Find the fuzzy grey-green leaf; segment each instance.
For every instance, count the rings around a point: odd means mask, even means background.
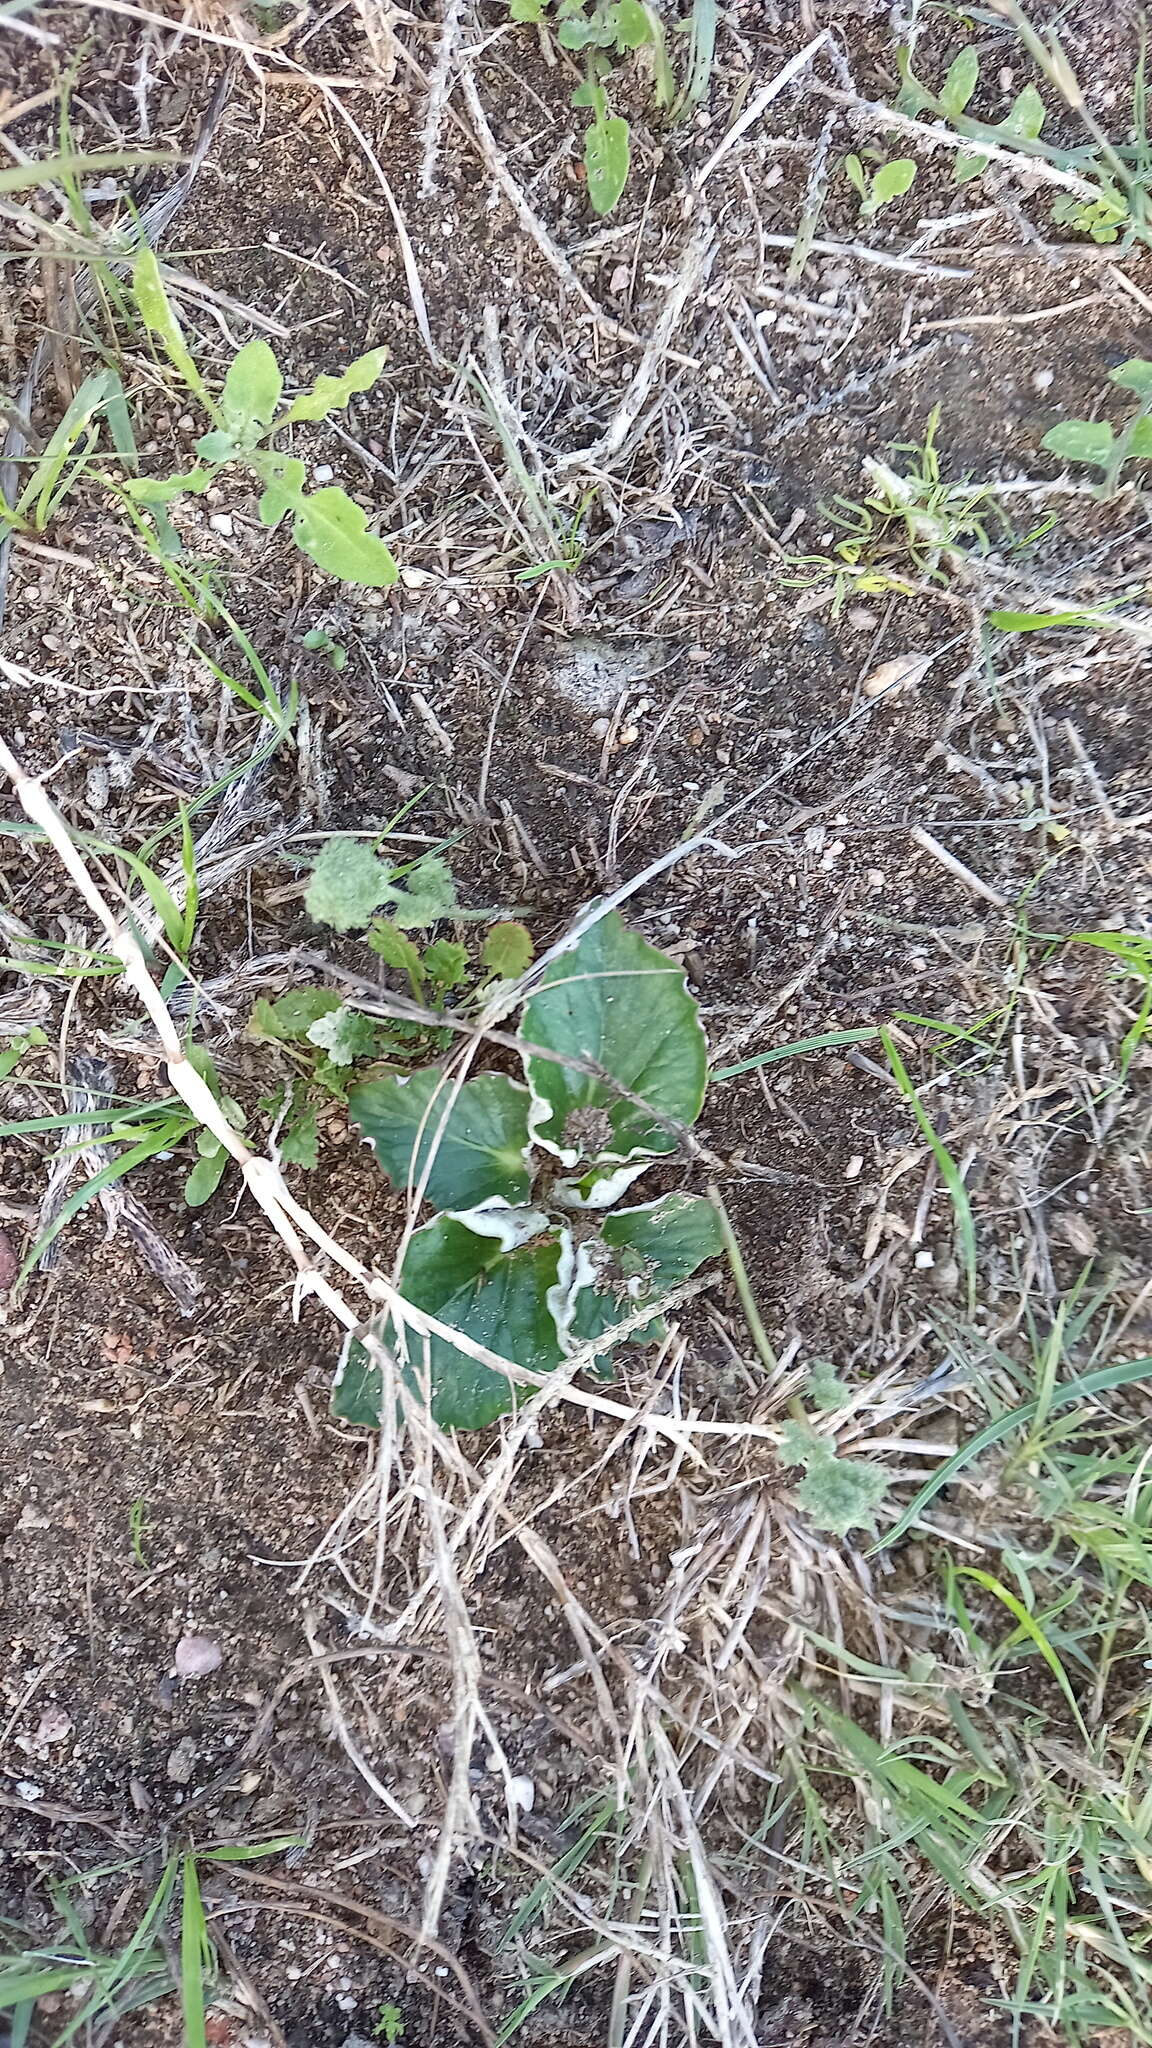
[[[302,498],[293,520],[293,538],[318,567],[346,582],[366,587],[388,587],[396,581],[399,571],[387,544],[367,531],[367,515],[339,486],[326,486]]]

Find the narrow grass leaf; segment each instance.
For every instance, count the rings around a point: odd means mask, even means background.
[[[975,1226],[969,1196],[954,1159],[939,1137],[913,1086],[902,1059],[889,1033],[882,1028],[879,1034],[896,1082],[909,1105],[933,1156],[952,1201],[967,1282],[969,1313],[975,1309],[977,1275],[977,1250]]]

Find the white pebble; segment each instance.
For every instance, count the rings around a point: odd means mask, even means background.
[[[933,1253],[927,1250],[921,1250],[915,1254],[914,1264],[917,1269],[926,1270],[934,1267],[935,1261]]]
[[[317,465],[313,468],[312,475],[315,484],[320,485],[331,483],[334,478],[335,472],[331,464],[323,463]]]
[[[858,1178],[863,1168],[864,1161],[863,1155],[855,1154],[848,1161],[844,1170],[844,1178],[850,1181]]]
[[[513,1802],[523,1813],[532,1811],[535,1801],[535,1786],[533,1780],[526,1776],[517,1776],[510,1779],[507,1789]]]
[[[175,1672],[178,1677],[188,1679],[206,1676],[218,1669],[222,1661],[222,1653],[219,1645],[212,1639],[202,1635],[188,1635],[181,1639],[176,1648],[174,1659]]]
[[[233,533],[233,520],[231,514],[211,514],[208,522],[211,529],[224,537],[231,537]]]

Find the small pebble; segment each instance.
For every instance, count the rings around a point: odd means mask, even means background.
[[[935,1264],[934,1254],[928,1250],[920,1250],[915,1254],[914,1265],[918,1270],[927,1270],[933,1268]]]
[[[195,1741],[189,1736],[185,1736],[175,1746],[169,1754],[166,1763],[166,1772],[169,1779],[177,1785],[188,1785],[193,1775],[197,1759],[197,1749]]]
[[[856,1154],[851,1157],[844,1168],[844,1178],[850,1181],[858,1178],[863,1168],[864,1160],[862,1155]]]
[[[225,537],[233,537],[233,520],[231,515],[219,513],[211,515],[208,522],[211,530]]]
[[[218,1669],[222,1662],[222,1653],[219,1645],[212,1639],[202,1635],[192,1635],[184,1636],[176,1646],[174,1661],[176,1675],[184,1680],[206,1676]]]
[[[42,1713],[34,1738],[36,1746],[54,1744],[64,1741],[71,1734],[73,1726],[71,1718],[59,1707],[50,1706]]]
[[[535,1802],[535,1786],[533,1780],[526,1776],[515,1776],[509,1780],[508,1790],[513,1803],[523,1812],[531,1812]]]
[[[322,463],[315,466],[312,473],[314,483],[318,485],[330,484],[333,480],[335,472],[332,466],[326,463]]]

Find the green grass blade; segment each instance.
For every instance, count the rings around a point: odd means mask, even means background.
[[[962,1566],[958,1568],[958,1576],[969,1578],[989,1592],[1004,1605],[1017,1621],[1019,1634],[1033,1643],[1056,1680],[1086,1743],[1091,1742],[1068,1677],[1060,1660],[1036,1619],[1024,1605],[1022,1601],[992,1575],[977,1568]]]
[[[207,2048],[205,2021],[205,1976],[212,1954],[194,1854],[188,1852],[183,1859],[183,1871],[180,1956],[181,1966],[181,2006],[184,2030],[184,2048]]]
[[[1033,1400],[1009,1411],[989,1423],[947,1460],[922,1487],[891,1529],[867,1554],[873,1555],[897,1542],[908,1530],[935,1496],[982,1453],[1031,1423],[1038,1412],[1038,1403]],[[1077,1401],[1152,1377],[1152,1357],[1141,1357],[1101,1369],[1053,1391],[1050,1410],[1055,1412]]]
[[[889,1033],[882,1028],[879,1034],[897,1083],[912,1111],[933,1156],[952,1201],[967,1284],[969,1313],[975,1309],[977,1277],[977,1252],[975,1226],[969,1196],[954,1159],[939,1137],[915,1090],[899,1053]]]
[[[153,1157],[160,1150],[167,1149],[168,1139],[164,1132],[158,1132],[128,1148],[86,1182],[67,1200],[59,1214],[36,1242],[26,1257],[12,1289],[14,1295],[38,1262],[43,1253],[78,1212],[104,1188]]]
[[[802,1039],[750,1057],[727,1067],[712,1071],[711,1082],[724,1081],[746,1072],[789,1058],[820,1050],[866,1042],[880,1035],[877,1027],[864,1027],[826,1033]]]
[[[95,175],[154,164],[171,163],[175,160],[171,153],[139,150],[113,152],[82,152],[0,169],[0,195],[7,195],[50,183],[58,183],[78,173]]]

